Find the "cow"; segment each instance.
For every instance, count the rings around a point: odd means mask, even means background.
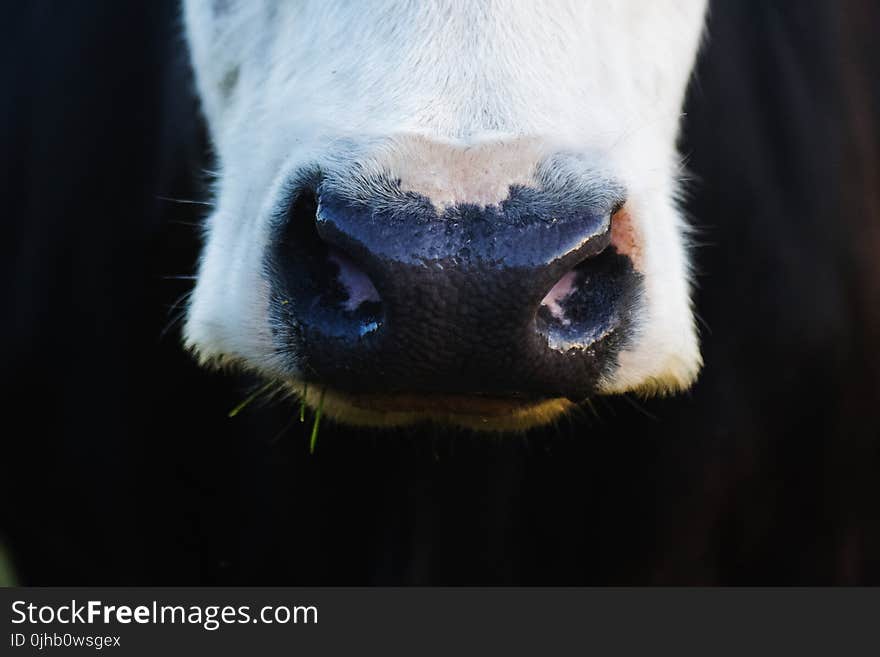
[[[653,2],[463,3],[225,2],[187,1],[184,15],[199,93],[216,154],[215,205],[207,220],[206,243],[185,324],[185,341],[204,364],[239,364],[286,384],[334,418],[359,425],[401,425],[429,418],[479,429],[523,429],[548,422],[596,393],[662,394],[688,389],[702,364],[691,306],[686,226],[677,202],[683,169],[675,145],[687,82],[700,41],[706,3],[696,0]]]
[[[380,133],[367,142],[327,108],[302,105],[305,78],[290,79],[289,126],[301,124],[302,111],[333,134],[335,149],[315,140],[309,153],[289,145],[298,137],[266,128],[255,78],[234,47],[259,34],[281,34],[285,10],[258,26],[264,8],[255,2],[206,5],[200,35],[226,44],[200,64],[191,6],[168,0],[143,3],[34,1],[5,7],[1,42],[0,183],[4,198],[4,321],[0,322],[0,377],[6,422],[0,459],[0,552],[8,552],[20,584],[875,584],[880,581],[880,199],[879,200],[877,4],[862,0],[712,2],[639,40],[639,16],[621,19],[624,3],[607,3],[584,30],[614,36],[595,61],[565,60],[572,75],[593,68],[610,73],[601,86],[620,90],[630,83],[611,73],[660,39],[649,66],[675,66],[684,96],[675,116],[652,114],[668,131],[656,143],[670,169],[640,161],[634,149],[661,134],[653,120],[635,121],[637,106],[590,95],[588,135],[559,130],[496,130],[441,139],[409,130],[388,98],[360,127],[369,124]],[[535,326],[547,343],[570,327],[580,341],[585,326],[573,302],[589,297],[580,273],[615,260],[625,284],[606,288],[609,302],[590,315],[623,340],[532,387],[520,363],[487,362],[476,347],[511,344],[512,336],[491,332],[473,345],[480,372],[462,357],[466,334],[444,329],[449,361],[441,349],[355,354],[356,344],[381,336],[404,299],[364,253],[334,242],[330,209],[339,209],[357,171],[414,200],[421,213],[378,217],[408,237],[458,211],[484,228],[531,226],[530,253],[545,255],[548,240],[571,228],[595,229],[597,251],[553,281],[530,290]],[[650,324],[651,289],[665,275],[683,293],[669,314],[692,337],[693,358],[678,386],[633,378],[617,392],[609,387],[627,369],[627,356],[664,323]],[[490,297],[499,301],[493,318],[512,318],[510,302],[530,281],[489,266],[486,280],[508,276],[512,286],[482,289],[472,281],[487,248],[460,253],[461,229],[436,249],[458,251],[458,269],[416,271],[398,262],[408,284],[437,283],[437,295],[486,293],[471,302],[483,317]],[[296,343],[304,288],[285,289],[309,261],[295,239],[291,218],[308,217],[316,284],[343,328],[358,328],[336,340]],[[486,204],[450,204],[412,158],[429,165],[489,160],[512,166],[498,185],[460,192],[488,194]],[[355,16],[340,42],[291,35],[289,45],[319,51],[309,68],[341,95],[364,100],[345,69],[331,67],[356,37],[366,38],[376,17]],[[201,311],[219,312],[238,299],[232,281],[236,262],[258,268],[251,301],[271,302],[264,315],[229,306],[216,335],[195,334]],[[559,184],[577,186],[591,212],[560,213],[555,224],[529,204]],[[489,414],[503,402],[527,404],[556,395],[569,401],[546,424]],[[211,278],[211,252],[222,231],[241,230],[241,249],[273,245],[253,260],[218,259],[220,278]],[[524,104],[542,108],[539,119],[567,90],[502,73],[509,85],[535,84]],[[651,229],[674,229],[675,240],[628,241],[615,231],[659,218]],[[390,419],[389,397],[414,405],[418,394],[448,406]],[[676,271],[655,272],[630,248],[639,244],[675,259]],[[386,403],[383,422],[355,416],[354,393]],[[187,339],[209,364],[229,363],[231,372],[203,368],[180,346]],[[309,447],[325,387],[324,409],[342,422],[322,422],[314,450]],[[617,120],[629,122],[618,148],[601,148]],[[424,345],[423,326],[382,344]],[[541,47],[516,73],[547,69]],[[467,326],[467,315],[446,302],[448,326]],[[285,397],[307,382],[310,411]],[[337,229],[357,229],[356,212],[335,213]],[[504,208],[530,208],[532,221],[513,222]],[[288,361],[261,360],[286,341]],[[304,354],[321,375],[296,373]],[[421,318],[428,309],[420,296],[407,305]],[[267,207],[234,213],[234,199],[249,209],[261,199]],[[229,417],[256,390],[266,394]],[[233,153],[230,135],[240,134],[242,151]]]

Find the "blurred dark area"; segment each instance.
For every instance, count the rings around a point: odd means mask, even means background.
[[[0,343],[3,421],[0,461],[0,535],[22,584],[875,584],[880,583],[880,62],[875,52],[880,6],[870,1],[716,2],[687,105],[681,146],[691,175],[685,204],[695,226],[696,295],[706,367],[691,393],[668,399],[608,398],[556,427],[516,437],[484,437],[433,427],[388,432],[347,430],[324,421],[314,456],[308,450],[309,425],[291,403],[249,407],[232,419],[227,414],[255,384],[245,377],[202,371],[181,347],[179,318],[198,256],[200,223],[208,196],[205,181],[211,162],[188,68],[177,1],[69,2],[4,2],[0,36],[0,184],[3,220]]]

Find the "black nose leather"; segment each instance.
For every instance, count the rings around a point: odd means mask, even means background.
[[[457,277],[462,284],[477,284],[486,294],[466,294],[463,300],[475,310],[483,306],[495,307],[505,294],[519,309],[541,300],[551,286],[578,263],[604,250],[610,242],[610,215],[578,211],[565,215],[529,215],[507,210],[506,206],[482,208],[465,205],[452,208],[439,215],[431,207],[405,213],[376,211],[346,203],[337,198],[321,196],[317,210],[317,232],[323,240],[349,254],[374,278],[392,309],[398,297],[411,301],[411,285],[424,279],[445,289]],[[511,289],[496,287],[501,281]],[[433,294],[440,299],[444,294],[439,290]]]
[[[274,253],[274,273],[281,278],[279,302],[284,327],[275,337],[293,342],[305,377],[353,391],[476,394],[533,398],[559,396],[581,398],[591,392],[621,346],[627,324],[625,311],[635,275],[628,260],[610,249],[611,208],[550,202],[535,188],[513,188],[509,198],[498,206],[455,205],[438,212],[426,199],[414,196],[392,207],[354,202],[335,193],[321,192],[291,215],[289,230]],[[550,290],[565,276],[570,283],[560,305],[541,305]]]

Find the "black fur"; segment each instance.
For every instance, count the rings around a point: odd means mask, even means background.
[[[490,439],[435,429],[387,433],[346,431],[323,422],[315,456],[308,455],[307,432],[290,407],[249,408],[231,420],[225,413],[247,395],[247,381],[201,371],[180,348],[176,327],[162,338],[170,307],[191,283],[162,277],[192,273],[198,247],[197,230],[178,222],[196,222],[203,209],[161,198],[200,198],[200,132],[179,36],[177,3],[54,3],[31,1],[3,9],[0,159],[4,227],[2,352],[3,449],[0,459],[0,530],[25,584],[698,583],[880,583],[880,210],[877,123],[880,112],[880,61],[874,54],[878,9],[868,1],[718,2],[713,6],[708,43],[688,100],[683,146],[694,178],[687,207],[698,227],[696,308],[703,320],[704,372],[691,394],[643,402],[622,398],[604,400],[582,416],[524,438]]]

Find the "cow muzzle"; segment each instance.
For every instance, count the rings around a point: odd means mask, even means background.
[[[640,277],[629,260],[611,245],[612,223],[619,200],[585,206],[527,187],[512,187],[508,199],[488,208],[462,204],[437,209],[426,199],[412,193],[394,201],[353,199],[318,185],[300,190],[272,245],[267,268],[272,285],[273,339],[292,355],[291,368],[299,372],[296,378],[381,406],[429,411],[433,404],[451,412],[474,413],[474,400],[504,413],[513,405],[533,405],[560,398],[577,402],[591,395],[615,365],[616,355],[630,340]]]

